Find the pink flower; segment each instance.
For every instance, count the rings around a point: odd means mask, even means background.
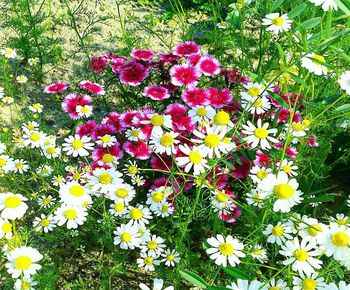
[[[149,61],[149,60],[153,58],[155,54],[154,53],[152,50],[144,49],[135,49],[129,54],[137,60]]]
[[[100,137],[109,134],[107,135],[112,135],[116,133],[117,132],[116,128],[112,125],[108,124],[100,124],[95,127],[91,135],[92,139],[95,141],[99,140],[98,139],[98,137]]]
[[[86,95],[70,94],[65,97],[65,98],[62,104],[62,107],[64,111],[68,113],[70,118],[75,119],[79,119],[81,118],[76,110],[78,105],[79,106],[83,106],[91,104],[93,100],[90,96]]]
[[[288,154],[290,158],[294,160],[296,157],[298,153],[297,149],[292,147],[287,147],[285,152],[287,153],[285,154]]]
[[[168,89],[162,86],[153,85],[145,88],[143,95],[148,97],[152,99],[153,100],[162,100],[166,99],[170,97],[170,94],[168,93]]]
[[[68,88],[68,84],[64,82],[56,82],[58,83],[53,83],[45,87],[44,92],[45,93],[60,93],[64,91]]]
[[[119,74],[121,70],[124,66],[126,63],[126,59],[123,57],[114,57],[112,61],[112,70],[115,74]]]
[[[311,147],[319,147],[319,145],[316,140],[316,135],[312,135],[308,140],[308,145]]]
[[[108,124],[114,126],[118,133],[124,129],[121,125],[120,118],[120,114],[116,112],[112,112],[110,113],[109,113],[108,117],[104,118],[101,123],[104,124]]]
[[[93,56],[91,59],[91,65],[94,72],[98,73],[104,70],[108,65],[108,61],[106,57],[104,56]]]
[[[94,129],[97,125],[95,121],[94,120],[90,120],[85,123],[81,125],[78,126],[76,130],[76,134],[77,134],[81,137],[86,136],[90,137]]]
[[[193,107],[198,105],[203,106],[208,105],[209,103],[209,99],[208,101],[209,94],[207,90],[202,90],[198,88],[192,88],[183,92],[181,97],[184,102],[190,107]]]
[[[256,159],[253,161],[254,165],[261,167],[269,167],[270,163],[270,157],[266,154],[259,150],[256,153]]]
[[[219,74],[226,76],[229,81],[235,84],[240,83],[246,84],[250,82],[249,78],[245,76],[242,76],[237,69],[234,69],[230,70],[221,70],[221,73]]]
[[[172,84],[176,86],[181,86],[192,87],[196,86],[201,75],[197,68],[196,67],[188,64],[183,64],[181,65],[177,65],[173,66],[170,70],[171,80]]]
[[[136,159],[145,160],[149,158],[152,152],[152,150],[148,147],[146,143],[140,140],[133,142],[132,141],[128,141],[124,144],[123,149],[129,154]]]
[[[198,53],[200,46],[196,44],[197,43],[191,41],[187,41],[187,42],[180,44],[176,45],[173,49],[173,53],[174,55],[183,56],[187,56],[189,55]]]
[[[170,53],[168,54],[159,54],[158,57],[162,60],[160,61],[171,63],[171,64],[177,61],[180,57],[176,55]]]
[[[135,121],[133,121],[136,116],[137,119],[137,117],[141,115],[141,114],[139,111],[135,110],[128,110],[130,111],[126,111],[120,115],[120,122],[124,129],[125,128],[129,128],[136,124],[133,122]]]
[[[235,168],[236,169],[232,170],[232,174],[234,177],[239,179],[246,178],[248,175],[251,165],[250,161],[242,156],[241,156],[238,158],[242,161],[240,163],[236,162],[232,164]]]
[[[137,86],[139,85],[148,77],[149,73],[147,68],[143,65],[135,61],[131,61],[131,62],[125,64],[120,71],[120,79],[121,83],[127,84],[131,86]]]
[[[171,169],[173,165],[173,161],[171,157],[165,154],[163,154],[158,157],[158,156],[151,157],[153,158],[150,160],[150,164],[153,169],[168,171],[171,171]]]
[[[93,83],[87,80],[84,80],[79,83],[79,88],[81,89],[89,92],[96,95],[101,95],[105,94],[105,92],[103,86],[96,83]]]
[[[220,63],[218,60],[211,56],[203,56],[199,61],[196,66],[203,74],[207,76],[211,76],[216,75],[220,73]]]
[[[200,54],[191,54],[193,55],[188,55],[190,56],[186,57],[186,61],[190,64],[195,66],[199,62],[202,57],[202,55]]]
[[[92,157],[94,161],[98,161],[99,164],[105,164],[106,158],[104,162],[103,160],[105,159],[103,157],[107,154],[113,155],[112,156],[116,159],[121,159],[123,156],[123,152],[121,148],[120,147],[119,143],[116,142],[113,146],[109,147],[100,147],[96,149],[92,152]]]
[[[238,207],[234,204],[229,210],[224,210],[218,213],[218,215],[219,219],[224,221],[228,223],[232,223],[236,221],[237,219],[241,214],[241,212]]]
[[[188,116],[186,116],[187,110],[186,106],[179,104],[175,103],[167,106],[165,113],[171,115],[172,119],[173,129],[176,132],[184,131],[189,132],[193,132],[195,128],[195,124],[193,122],[192,118]]]
[[[231,92],[227,89],[223,89],[219,91],[218,90],[217,88],[211,88],[207,90],[209,94],[208,98],[209,100],[209,104],[216,108],[221,108],[232,101],[232,97],[233,99]]]

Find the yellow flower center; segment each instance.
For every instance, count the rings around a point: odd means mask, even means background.
[[[167,213],[168,211],[168,206],[164,204],[163,204],[161,208],[161,213]]]
[[[324,57],[320,55],[315,54],[315,55],[312,56],[312,58],[318,60],[320,62],[326,63],[324,62],[326,62]],[[313,62],[319,65],[321,64],[313,60]]]
[[[337,219],[336,222],[338,225],[346,225],[347,221],[348,220],[341,219]]]
[[[277,17],[272,20],[273,25],[278,26],[282,26],[284,23],[284,19],[281,17]]]
[[[3,232],[8,233],[12,231],[12,225],[10,223],[7,223],[3,224],[1,228]]]
[[[33,105],[33,108],[37,110],[41,108],[42,106],[38,103],[37,103]]]
[[[26,127],[28,128],[26,129],[32,130],[36,127],[32,124],[28,124]]]
[[[84,195],[85,191],[85,188],[83,186],[79,185],[72,185],[69,189],[70,194],[76,197],[80,197]]]
[[[22,286],[21,284],[22,290],[30,289],[31,287],[31,286],[29,282],[26,282],[22,281]]]
[[[256,129],[255,129],[254,133],[255,137],[259,138],[260,139],[264,139],[268,136],[268,132],[267,129],[263,128],[258,128]]]
[[[17,169],[22,169],[24,165],[21,163],[16,163],[15,166]]]
[[[77,139],[79,140],[74,140],[72,143],[73,148],[75,149],[79,149],[83,147],[84,144],[81,140]]]
[[[292,125],[294,131],[300,131],[304,128],[303,127],[302,123],[296,123]]]
[[[163,146],[168,147],[173,145],[174,143],[174,138],[168,133],[164,134],[160,139],[160,144]]]
[[[342,232],[336,232],[336,233],[332,235],[331,240],[335,246],[340,247],[344,247],[348,245],[350,240],[349,236],[346,233]]]
[[[270,288],[269,286],[269,290],[280,290],[280,288],[275,286],[271,286]]]
[[[307,251],[300,249],[296,250],[294,253],[294,257],[299,261],[305,261],[307,260],[309,256],[307,252]]]
[[[205,137],[204,142],[204,143],[207,147],[212,148],[217,147],[220,143],[220,139],[218,135],[212,133],[210,134],[209,134]]]
[[[137,173],[138,172],[138,168],[136,166],[132,165],[128,167],[128,170],[129,174],[133,174],[133,175]]]
[[[261,180],[265,178],[266,178],[266,177],[268,173],[267,171],[263,170],[259,170],[257,173],[257,177]]]
[[[57,183],[59,183],[63,182],[63,178],[61,177],[57,177],[56,180]]]
[[[322,227],[318,224],[315,224],[311,225],[308,229],[308,233],[312,236],[314,237],[317,236],[318,233],[323,231]]]
[[[261,107],[263,103],[262,98],[257,99],[254,103],[253,106],[253,107],[258,108],[256,107]]]
[[[259,95],[260,93],[260,89],[257,87],[252,87],[250,88],[249,88],[247,92],[248,92],[248,93],[251,97],[255,97]]]
[[[286,165],[284,166],[283,167],[283,171],[287,173],[289,173],[293,170],[292,169],[290,166]]]
[[[219,247],[219,249],[220,253],[226,256],[227,256],[231,255],[234,251],[234,249],[232,245],[228,243],[222,243]]]
[[[56,149],[54,147],[50,147],[46,149],[46,153],[50,155],[53,155],[55,153]]]
[[[230,118],[229,114],[224,111],[221,111],[219,112],[214,115],[214,120],[213,118],[214,124],[219,125],[226,125],[230,122]]]
[[[153,258],[151,257],[146,257],[144,260],[145,264],[152,265],[153,263]]]
[[[42,201],[43,204],[47,205],[51,203],[51,198],[47,197],[48,198],[44,198]]]
[[[130,135],[133,137],[138,137],[139,135],[139,131],[135,129],[131,131]]]
[[[129,233],[125,232],[121,235],[121,240],[124,242],[129,242],[130,241],[132,237]]]
[[[314,279],[310,278],[305,278],[302,283],[302,289],[305,290],[315,290],[317,286],[317,282]]]
[[[34,142],[39,140],[40,139],[40,135],[38,133],[34,132],[32,133],[31,133],[29,138],[30,138],[31,141],[35,141]]]
[[[276,225],[278,226],[273,227],[272,232],[272,233],[274,236],[278,236],[278,237],[283,235],[284,233],[284,229],[280,226]]]
[[[85,114],[89,113],[90,111],[89,107],[85,106],[84,105],[81,109],[81,112]]]
[[[259,194],[255,194],[252,198],[256,203],[262,203],[263,201],[260,196]]]
[[[161,192],[157,192],[152,195],[152,200],[155,202],[159,202],[163,200],[164,194]]]
[[[101,137],[101,141],[104,143],[106,143],[110,142],[111,139],[109,135],[103,135],[105,136]]]
[[[276,196],[280,199],[288,199],[294,195],[295,191],[295,189],[291,186],[288,184],[278,184],[274,187],[273,191]]]
[[[189,158],[190,162],[194,164],[198,164],[201,163],[202,159],[202,157],[200,153],[196,151],[193,151],[189,153]]]
[[[42,227],[46,227],[50,225],[50,223],[47,219],[43,219],[40,223],[40,224]]]
[[[168,254],[166,257],[167,260],[169,261],[173,261],[175,259],[175,255],[171,254]]]
[[[226,194],[219,192],[216,196],[217,201],[222,202],[228,201],[227,200],[228,198]]]
[[[152,250],[156,249],[158,245],[156,241],[150,241],[147,243],[147,247],[151,250]]]
[[[151,119],[151,124],[154,126],[161,126],[164,122],[164,117],[158,114],[154,115]]]
[[[7,164],[7,160],[3,158],[0,158],[0,166],[3,166]]]
[[[130,212],[130,217],[134,220],[138,220],[142,218],[143,214],[142,210],[141,210],[137,208],[133,208]]]
[[[32,265],[32,261],[30,257],[26,256],[20,256],[15,259],[14,264],[15,268],[22,271],[26,270]]]
[[[103,162],[108,163],[109,163],[113,162],[114,158],[114,156],[110,154],[106,153],[107,154],[104,154],[102,158]]]
[[[7,208],[16,208],[20,206],[22,202],[20,198],[17,196],[10,196],[5,199],[4,203]]]
[[[302,121],[302,124],[304,127],[308,127],[309,126],[311,122],[307,119],[305,119]]]
[[[124,188],[118,188],[116,191],[116,196],[120,198],[126,198],[124,197],[128,196],[128,191]]]
[[[73,179],[75,180],[79,180],[81,178],[81,174],[77,172],[73,174]]]
[[[123,211],[125,207],[123,203],[115,203],[114,208],[115,211],[118,212],[122,212]]]
[[[103,173],[101,173],[99,177],[99,183],[104,184],[110,184],[112,180],[112,179],[111,175],[105,172]]]
[[[73,219],[77,217],[77,213],[76,210],[72,209],[69,209],[64,212],[64,217],[65,215],[66,219]]]
[[[206,116],[207,112],[207,110],[203,107],[201,107],[197,109],[197,115],[202,117]]]

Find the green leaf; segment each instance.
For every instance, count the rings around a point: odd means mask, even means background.
[[[344,1],[338,0],[334,0],[339,8],[348,16],[350,16],[350,9],[342,2]]]
[[[279,103],[284,107],[288,109],[290,109],[290,106],[283,100],[281,96],[273,92],[269,91],[267,92]]]
[[[273,4],[272,5],[271,10],[272,12],[279,8],[282,4],[283,4],[284,0],[275,0]]]
[[[305,21],[306,22],[301,23],[301,26],[306,30],[311,29],[319,24],[321,20],[321,17],[316,17]]]
[[[336,196],[330,195],[323,195],[323,196],[312,198],[307,199],[303,202],[306,203],[323,202],[333,202],[335,197]]]
[[[304,11],[307,6],[306,2],[301,4],[292,9],[288,14],[288,15],[290,19],[294,18],[298,16]]]
[[[223,269],[227,274],[235,278],[240,279],[246,280],[250,280],[250,276],[248,274],[241,270],[237,268],[231,267],[229,267],[231,266],[223,268]]]
[[[230,289],[222,286],[209,286],[208,290],[228,290]]]
[[[340,106],[335,109],[337,112],[345,113],[350,111],[350,104],[344,104]]]
[[[286,65],[286,60],[284,51],[281,46],[278,42],[275,42],[275,44],[279,53],[280,58],[283,62],[284,65]]]
[[[198,275],[190,271],[183,269],[184,270],[179,270],[180,275],[186,280],[192,284],[196,286],[201,287],[204,289],[207,289],[208,285],[205,281],[204,279],[203,279]]]
[[[307,83],[301,78],[298,76],[290,72],[287,72],[290,74],[294,81],[295,81],[300,84],[301,84],[306,88],[308,87]]]
[[[222,159],[222,162],[229,168],[235,170],[235,166],[226,160],[224,159]]]

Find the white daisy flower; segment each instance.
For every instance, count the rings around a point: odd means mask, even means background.
[[[14,160],[14,167],[13,171],[16,173],[19,172],[17,173],[23,174],[23,173],[28,171],[29,170],[29,166],[25,160],[21,159],[18,159]]]
[[[179,133],[171,132],[165,132],[167,133],[154,135],[153,136],[149,142],[150,146],[155,153],[160,153],[158,154],[166,153],[167,155],[171,155],[176,153],[175,145],[179,143],[180,141],[175,138],[178,137]]]
[[[134,198],[136,196],[136,192],[134,188],[130,185],[126,183],[122,182],[114,184],[112,189],[107,195],[107,197],[114,201],[122,202],[127,203],[131,202]]]
[[[232,121],[230,119],[230,115],[226,112],[222,110],[217,112],[216,112],[212,120],[212,122],[214,126],[218,126],[222,128],[226,129],[226,127],[230,128],[234,127],[234,125]]]
[[[55,213],[55,222],[56,220],[58,226],[63,226],[66,222],[67,229],[75,229],[79,227],[77,226],[84,224],[87,218],[86,217],[88,214],[86,208],[78,206],[62,204],[59,208],[56,209]]]
[[[226,287],[226,288],[236,290],[268,290],[267,286],[263,286],[265,285],[261,282],[256,280],[251,281],[251,282],[246,280],[238,279],[236,283],[234,283],[234,282],[227,286]]]
[[[252,100],[256,99],[259,96],[263,96],[267,95],[267,93],[263,85],[258,83],[248,82],[250,83],[246,84],[243,85],[246,90],[247,91],[240,92],[240,94],[243,99]]]
[[[268,261],[267,252],[265,249],[263,249],[261,245],[254,245],[256,246],[252,247],[250,255],[255,259],[262,263],[266,263]]]
[[[125,135],[128,140],[131,141],[145,140],[146,136],[145,135],[140,128],[137,128],[132,126],[131,129],[126,130]]]
[[[150,239],[151,235],[151,233],[149,229],[144,225],[140,226],[138,226],[138,231],[140,234],[141,242],[144,243],[145,241]]]
[[[39,58],[35,57],[36,58],[30,58],[28,59],[28,63],[30,66],[34,66],[35,65],[39,62]]]
[[[39,104],[41,103],[36,103],[32,105],[31,105],[28,107],[30,111],[34,112],[35,113],[42,113],[43,111],[43,105]]]
[[[1,216],[3,219],[7,219],[11,220],[20,219],[23,217],[26,212],[28,208],[27,204],[23,201],[27,201],[27,198],[19,194],[15,194],[10,192],[6,193],[0,193],[0,206]]]
[[[200,175],[200,174],[205,172],[205,170],[209,168],[208,163],[208,161],[204,158],[206,157],[206,153],[202,148],[195,146],[194,145],[192,149],[188,148],[190,147],[186,144],[182,145],[179,145],[179,147],[180,151],[186,155],[186,157],[176,157],[175,159],[178,165],[178,166],[183,167],[184,165],[184,172],[187,173],[193,168],[193,174],[196,175]]]
[[[5,264],[8,273],[11,274],[12,278],[17,278],[21,276],[21,275],[28,276],[34,275],[37,271],[41,269],[41,265],[37,264],[43,257],[39,252],[39,251],[31,247],[22,246],[13,250],[7,255],[8,263]]]
[[[158,259],[159,257],[153,254],[143,253],[141,253],[140,256],[137,260],[138,267],[143,268],[147,271],[155,271],[155,267],[154,266],[160,265],[160,261]]]
[[[289,240],[293,238],[290,234],[294,231],[293,230],[288,224],[280,222],[278,222],[275,226],[271,224],[267,225],[266,229],[263,232],[264,235],[268,236],[267,242],[270,243],[275,243],[280,246],[287,240]]]
[[[136,207],[130,206],[129,207],[127,213],[127,217],[130,218],[130,223],[142,226],[144,226],[149,223],[149,220],[152,219],[152,215],[150,210],[142,205],[137,205]]]
[[[300,274],[300,277],[294,276],[293,279],[293,290],[323,290],[325,285],[323,276],[318,278],[318,272],[317,274],[316,272],[309,275],[306,275],[303,273]]]
[[[338,82],[342,90],[344,90],[349,96],[350,94],[350,71],[345,71],[345,72],[341,74],[338,80]]]
[[[9,59],[13,59],[16,58],[17,55],[15,50],[10,48],[3,48],[5,49],[1,49],[0,52],[3,56]]]
[[[54,218],[51,214],[51,216],[45,216],[45,214],[41,214],[41,216],[40,217],[36,217],[33,222],[33,226],[37,232],[42,230],[46,233],[53,230],[56,226],[56,223]]]
[[[278,34],[284,31],[289,31],[291,27],[292,20],[290,20],[287,14],[280,15],[279,13],[271,13],[266,15],[264,19],[262,21],[262,25],[269,26],[266,30],[271,32],[277,35]]]
[[[146,285],[144,283],[140,283],[139,286],[141,290],[174,290],[174,288],[173,286],[169,286],[165,288],[163,288],[164,282],[162,279],[154,279],[152,288],[150,288]],[[341,290],[343,290],[342,288]]]
[[[287,258],[287,260],[283,261],[283,265],[292,265],[292,271],[298,271],[301,276],[301,273],[305,273],[306,275],[310,275],[315,272],[315,269],[321,269],[323,262],[320,260],[313,257],[318,256],[322,253],[318,248],[315,240],[302,239],[300,243],[298,238],[294,238],[292,241],[288,241],[283,245],[281,246],[281,250],[279,250],[279,253]]]
[[[23,84],[27,82],[28,80],[28,78],[24,75],[20,75],[16,77],[16,81],[20,84]]]
[[[166,187],[162,186],[157,188],[156,188],[148,193],[147,196],[146,204],[150,206],[150,209],[153,211],[158,208],[162,206],[163,203],[167,201],[168,196],[172,194],[173,192],[174,191],[170,188],[172,187]]]
[[[146,240],[140,245],[141,252],[146,252],[149,254],[153,255],[158,256],[163,252],[165,248],[164,239],[158,236],[154,235],[152,235]]]
[[[32,130],[34,131],[25,132],[25,134],[23,136],[23,143],[25,147],[29,146],[32,148],[36,148],[41,147],[44,145],[46,134],[40,131],[38,131]]]
[[[9,171],[13,171],[15,169],[15,165],[13,159],[7,155],[0,155],[0,176],[9,172]]]
[[[350,251],[350,230],[347,226],[341,225],[336,224],[338,223],[331,223],[329,226],[329,230],[326,236],[324,241],[321,246],[326,252],[325,253],[327,257],[333,256],[337,260],[342,260]]]
[[[163,218],[167,217],[173,214],[175,210],[173,205],[169,202],[162,202],[160,205],[153,209],[153,213],[157,216],[159,216]]]
[[[320,76],[321,75],[326,75],[330,72],[329,71],[328,67],[323,65],[322,63],[326,63],[326,61],[324,57],[320,55],[314,53],[310,53],[301,59],[301,66],[305,68],[310,72]]]
[[[125,215],[127,211],[127,204],[125,202],[121,201],[115,201],[114,203],[110,205],[109,213],[113,215],[114,216],[125,216]]]
[[[14,98],[7,96],[5,97],[4,97],[1,99],[3,103],[7,104],[11,104],[14,103]]]
[[[278,279],[276,282],[275,278],[271,278],[273,279],[269,282],[268,287],[269,290],[287,290],[291,289],[287,286],[287,282],[286,282],[281,279]]]
[[[334,10],[338,10],[338,7],[335,1],[333,0],[308,0],[316,6],[321,6],[322,4],[322,8],[326,13],[326,11],[334,9]]]
[[[38,199],[38,204],[44,208],[49,208],[53,205],[56,200],[55,198],[54,198],[50,195],[46,196],[40,197]]]
[[[133,175],[131,178],[132,183],[136,186],[139,187],[143,186],[145,184],[145,180],[144,177],[143,177],[139,175]]]
[[[213,190],[212,191],[211,203],[214,212],[218,212],[223,210],[225,209],[227,210],[231,208],[234,203],[233,202],[231,197],[225,193],[225,190],[220,190],[216,188]]]
[[[6,219],[4,219],[0,218],[0,241],[4,236],[7,239],[11,239],[12,235],[13,237],[12,228],[12,224]]]
[[[56,158],[60,156],[61,156],[61,149],[60,147],[50,146],[45,146],[43,149],[43,155],[48,159]]]
[[[227,266],[227,262],[234,267],[240,263],[240,258],[247,256],[241,251],[244,249],[244,245],[236,239],[229,234],[225,239],[222,235],[218,234],[216,237],[212,237],[207,240],[208,244],[213,247],[206,249],[206,253],[210,255],[210,259],[215,260],[215,264],[225,267]]]
[[[61,201],[67,205],[71,205],[82,206],[87,204],[91,201],[91,197],[89,193],[90,191],[88,187],[81,185],[77,182],[75,181],[71,181],[61,185],[59,191],[59,193]]]
[[[112,147],[116,142],[117,141],[115,136],[112,136],[108,134],[107,134],[103,136],[99,136],[97,141],[96,142],[96,143],[104,148],[108,147]]]
[[[170,129],[172,128],[172,124],[171,115],[162,115],[155,113],[154,114],[150,114],[146,116],[150,119],[148,120],[143,120],[139,123],[144,124],[151,124],[153,127],[151,133],[152,136],[158,136],[163,134],[163,127]]]
[[[4,143],[0,141],[0,154],[4,153],[5,152],[7,147],[5,143],[4,145]]]
[[[72,155],[73,157],[82,156],[88,156],[89,154],[88,150],[93,150],[93,145],[95,145],[91,142],[91,138],[86,136],[80,137],[80,136],[76,134],[75,136],[70,136],[67,138],[65,138],[65,143],[62,144],[63,148],[63,151],[67,151],[67,155]]]
[[[122,173],[113,169],[96,168],[92,173],[93,174],[87,176],[88,180],[89,181],[87,181],[93,192],[105,194],[113,192],[116,184],[121,183],[124,181],[120,178],[122,177]]]
[[[38,283],[34,281],[28,276],[23,276],[23,278],[21,279],[17,279],[14,285],[14,290],[35,290],[35,288],[34,288]]]
[[[334,217],[330,217],[330,221],[333,222],[337,223],[339,225],[348,225],[346,224],[350,223],[350,219],[349,217],[344,215],[345,214],[336,214],[336,215],[335,219]]]
[[[206,126],[205,129],[205,135],[204,133],[197,130],[194,130],[193,134],[200,139],[192,139],[192,143],[196,143],[201,145],[199,146],[206,155],[210,158],[212,158],[215,156],[219,158],[221,157],[221,153],[227,153],[226,149],[226,145],[223,141],[224,138],[227,131],[217,126],[216,127],[210,126]]]
[[[65,183],[66,182],[64,178],[65,177],[58,175],[60,176],[54,176],[51,181],[54,186],[59,186]]]
[[[284,172],[278,172],[277,176],[273,174],[269,174],[258,186],[259,190],[264,191],[270,195],[273,195],[278,199],[274,202],[273,209],[276,212],[280,211],[283,212],[289,212],[292,207],[300,203],[303,199],[301,196],[302,193],[298,190],[299,183],[294,179],[288,179],[288,175]]]
[[[52,174],[53,170],[51,166],[47,165],[43,165],[39,166],[36,170],[36,173],[39,175],[44,176],[48,176]]]
[[[138,230],[138,226],[135,224],[133,225],[130,223],[126,224],[121,224],[114,232],[115,236],[114,239],[114,243],[115,245],[119,245],[121,249],[132,249],[139,248],[140,246],[141,241],[140,234]]]
[[[175,265],[175,264],[179,263],[180,259],[180,254],[173,249],[172,250],[168,249],[167,249],[161,254],[162,260],[161,258],[161,262],[164,262],[166,266],[170,267],[174,267]]]
[[[76,113],[77,113],[79,117],[84,118],[88,118],[92,115],[93,111],[93,106],[89,105],[85,105],[83,106],[79,105],[77,106],[76,107]]]
[[[27,123],[22,125],[22,130],[26,131],[27,132],[33,131],[37,131],[39,127],[39,124],[37,122],[33,121],[28,121]]]
[[[293,122],[291,125],[291,127],[289,127],[289,124],[286,124],[285,130],[291,134],[293,135],[291,136],[298,138],[306,136],[306,132],[310,129],[305,126],[304,127],[303,122]],[[296,142],[294,141],[293,143],[295,144]]]
[[[278,162],[276,163],[276,167],[281,169],[282,170],[289,176],[297,176],[298,174],[296,170],[298,170],[298,166],[294,165],[293,166],[294,162],[293,161],[289,161],[285,159],[281,162],[282,163]]]
[[[123,171],[126,175],[131,176],[131,177],[137,174],[139,170],[138,169],[138,165],[137,167],[136,161],[133,161],[129,160],[128,163],[125,164]]]
[[[256,188],[251,191],[251,192],[246,194],[246,200],[248,204],[261,208],[264,206],[267,195],[265,192],[260,191]]]
[[[242,125],[243,129],[242,132],[247,135],[244,139],[249,145],[253,148],[257,147],[260,143],[261,148],[264,149],[271,149],[271,146],[268,141],[272,142],[273,143],[278,143],[278,140],[276,138],[269,136],[269,134],[273,134],[274,136],[277,132],[277,129],[273,128],[274,129],[268,129],[269,124],[267,123],[262,124],[262,120],[258,118],[257,125],[257,126],[253,125],[249,120],[246,125]]]
[[[252,114],[261,114],[265,112],[271,108],[271,104],[267,98],[268,97],[259,97],[255,98],[244,98],[241,100],[242,108],[246,110]]]
[[[206,122],[206,123],[210,121],[214,118],[214,116],[216,113],[215,109],[210,106],[196,106],[194,107],[188,111],[188,114],[192,119],[195,123],[199,123]]]
[[[346,282],[344,281],[340,281],[338,285],[338,286],[334,283],[327,284],[324,288],[324,290],[350,290],[350,284],[346,284]]]
[[[253,166],[250,171],[250,173],[249,175],[254,183],[258,183],[262,180],[267,177],[268,174],[272,172],[272,169],[270,168],[263,167],[257,166]]]
[[[328,231],[328,227],[324,224],[319,222],[317,219],[305,216],[303,216],[301,221],[298,226],[298,232],[299,236],[306,240],[316,240],[318,244],[322,244],[325,240]]]

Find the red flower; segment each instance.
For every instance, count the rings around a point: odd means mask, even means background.
[[[218,90],[217,88],[211,88],[207,90],[209,94],[208,98],[211,105],[216,108],[221,108],[232,101],[232,97],[233,99],[231,92],[227,89],[223,89],[219,91]]]
[[[181,97],[184,102],[190,107],[193,107],[198,105],[202,106],[210,104],[209,103],[209,99],[208,101],[209,94],[207,90],[202,90],[198,88],[191,88],[193,89],[189,89],[183,92]]]
[[[141,116],[141,114],[139,111],[135,110],[128,110],[130,111],[126,111],[120,115],[120,124],[125,128],[129,128],[135,125],[134,120],[135,116],[137,120],[137,117]]]
[[[131,61],[131,62],[125,64],[120,71],[120,81],[125,84],[127,84],[131,86],[137,86],[139,85],[148,77],[149,73],[147,68],[143,65],[135,61]]]
[[[93,100],[90,96],[86,95],[70,94],[65,97],[65,98],[62,104],[62,106],[63,110],[69,114],[70,118],[75,119],[79,119],[80,117],[76,111],[76,109],[78,105],[83,106],[91,104]]]
[[[266,154],[259,150],[256,153],[256,159],[253,161],[254,165],[261,167],[269,167],[270,163],[270,157]]]
[[[316,140],[316,135],[312,135],[308,140],[308,145],[311,147],[319,147],[319,145]]]
[[[165,109],[166,114],[172,115],[173,130],[176,132],[184,131],[188,132],[192,132],[195,128],[195,124],[193,122],[191,117],[185,115],[187,112],[187,108],[183,105],[175,103],[167,106],[166,111]]]
[[[97,125],[95,121],[94,120],[90,120],[85,123],[81,125],[78,126],[76,130],[76,134],[77,134],[81,137],[85,136],[89,136],[90,137],[94,129]]]
[[[197,65],[198,70],[202,71],[200,72],[207,76],[211,76],[216,75],[220,73],[220,63],[218,60],[211,56],[203,56],[199,61]]]
[[[107,135],[112,135],[116,133],[117,132],[116,128],[112,125],[108,124],[100,124],[95,127],[91,135],[91,136],[94,141],[98,140],[98,137],[103,136],[109,134]]]
[[[189,64],[184,64],[180,65],[177,65],[173,66],[170,70],[171,80],[172,84],[176,86],[181,86],[192,87],[196,86],[201,75],[197,68],[196,67]]]
[[[101,123],[104,124],[109,124],[115,127],[118,133],[119,132],[123,130],[123,128],[120,121],[120,114],[116,112],[112,112],[110,113],[109,113],[108,117],[104,118]]]
[[[165,154],[163,154],[158,157],[159,156],[155,156],[150,160],[150,164],[153,169],[168,171],[171,171],[173,165],[172,161],[173,162],[171,157]]]
[[[190,64],[195,66],[199,62],[202,57],[202,55],[200,54],[191,54],[193,55],[189,55],[186,59],[186,61]]]
[[[120,147],[119,143],[116,142],[113,146],[106,148],[108,147],[100,147],[96,149],[92,152],[92,157],[94,161],[98,161],[98,164],[107,164],[112,162],[113,160],[114,159],[110,157],[112,156],[116,159],[121,159],[123,156],[123,152],[121,148]]]
[[[241,164],[237,162],[232,165],[236,168],[233,170],[232,171],[232,175],[237,178],[239,179],[246,178],[248,175],[251,165],[250,161],[242,156],[240,156],[239,159],[240,159],[242,164]]]
[[[198,53],[200,46],[196,44],[197,43],[191,41],[187,41],[187,42],[180,44],[176,45],[173,49],[173,53],[174,55],[183,56],[187,56],[189,55]]]
[[[119,74],[121,70],[125,65],[126,63],[126,59],[123,57],[114,57],[112,61],[112,70],[115,74]]]
[[[152,152],[152,150],[148,147],[146,143],[140,140],[133,142],[132,141],[128,141],[124,144],[123,149],[129,154],[136,159],[145,160],[149,158]]]
[[[153,100],[163,100],[169,98],[170,96],[168,89],[162,86],[153,85],[145,88],[143,95],[148,97],[152,99]]]
[[[135,49],[129,54],[137,60],[149,61],[149,60],[153,58],[155,54],[154,53],[152,50],[144,49]]]
[[[53,83],[45,87],[44,92],[45,93],[60,93],[64,91],[68,88],[68,84],[64,82],[56,82],[58,83]]]
[[[87,80],[86,80],[79,82],[79,88],[81,89],[89,92],[96,95],[101,95],[105,94],[105,92],[103,86],[96,83],[93,83]]]
[[[98,73],[104,70],[108,65],[108,61],[106,57],[104,56],[93,56],[91,59],[91,65],[94,72]]]

